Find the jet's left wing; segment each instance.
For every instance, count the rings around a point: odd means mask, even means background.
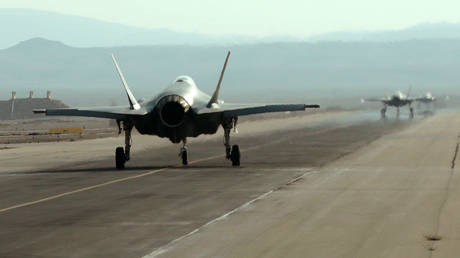
[[[297,111],[303,111],[308,108],[319,108],[319,105],[292,104],[279,104],[257,105],[231,104],[221,104],[208,108],[204,108],[199,110],[195,110],[198,115],[208,114],[215,113],[222,113],[224,117],[233,117],[250,115],[264,113],[280,112]]]
[[[116,69],[118,73],[125,91],[127,95],[129,103],[129,106],[120,106],[85,108],[71,108],[49,109],[37,109],[32,111],[36,114],[44,114],[48,116],[73,116],[88,117],[105,118],[112,119],[123,120],[127,119],[131,117],[142,116],[148,114],[145,107],[141,106],[134,96],[129,87],[114,55],[112,53],[112,58]]]
[[[365,98],[361,99],[361,101],[362,103],[367,102],[383,102],[388,101],[391,99],[385,98],[366,98],[364,99]]]
[[[136,109],[131,109],[131,107],[125,106],[121,106],[117,107],[108,107],[86,108],[72,108],[50,109],[36,109],[32,111],[36,114],[44,114],[48,116],[74,116],[89,117],[104,118],[124,120],[130,117],[142,116],[148,113],[144,108]]]

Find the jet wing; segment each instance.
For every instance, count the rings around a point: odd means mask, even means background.
[[[389,99],[387,98],[367,98],[365,99],[361,99],[361,102],[382,102],[389,101]]]
[[[69,116],[92,117],[101,118],[118,119],[122,120],[129,117],[146,115],[148,112],[143,108],[137,109],[139,110],[132,109],[128,106],[119,106],[117,107],[106,107],[84,108],[73,108],[51,109],[37,109],[32,111],[36,114],[44,114],[48,116]]]
[[[226,117],[243,116],[264,113],[278,112],[297,111],[303,111],[307,108],[319,108],[319,105],[292,104],[283,104],[255,105],[233,104],[221,104],[208,108],[204,108],[196,111],[198,115],[216,113],[222,113]]]

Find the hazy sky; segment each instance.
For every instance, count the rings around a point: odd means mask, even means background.
[[[335,31],[351,31],[374,30],[399,29],[420,23],[435,22],[460,22],[460,1],[456,0],[423,1],[417,0],[386,0],[382,1],[368,0],[235,0],[228,1],[208,0],[132,0],[128,1],[110,0],[1,0],[0,8],[27,8],[54,11],[62,13],[90,17],[102,20],[150,28],[166,28],[178,31],[198,32],[209,34],[220,34],[266,36],[287,35],[301,37]]]

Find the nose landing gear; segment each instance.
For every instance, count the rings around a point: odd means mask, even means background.
[[[183,145],[180,150],[179,156],[181,157],[182,163],[184,165],[188,165],[188,155],[187,150],[186,139],[183,140]]]

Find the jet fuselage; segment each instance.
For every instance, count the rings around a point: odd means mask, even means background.
[[[174,143],[179,143],[187,137],[196,137],[202,134],[212,134],[216,133],[220,124],[222,124],[222,117],[221,113],[205,114],[198,117],[195,110],[206,107],[211,97],[199,90],[194,81],[189,76],[179,76],[173,83],[159,94],[145,103],[140,103],[149,113],[141,118],[134,118],[132,122],[138,131],[143,134],[155,135],[168,138]]]

